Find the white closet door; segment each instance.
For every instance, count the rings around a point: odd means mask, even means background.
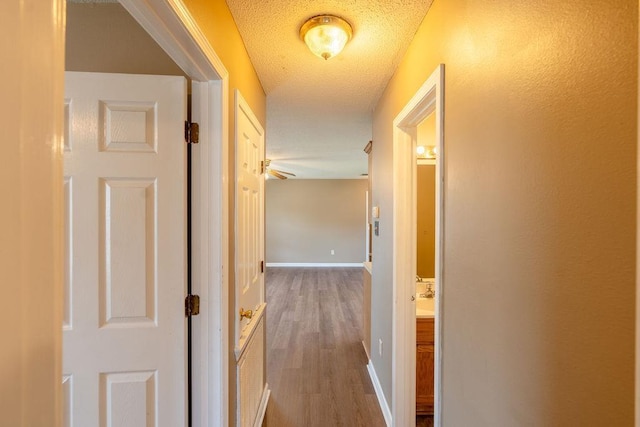
[[[186,421],[186,324],[184,310],[186,287],[186,148],[184,140],[184,123],[186,116],[186,81],[183,77],[85,73],[67,73],[65,90],[67,126],[64,161],[66,210],[66,292],[64,318],[63,378],[65,401],[65,423],[78,427],[100,427],[184,426]]]

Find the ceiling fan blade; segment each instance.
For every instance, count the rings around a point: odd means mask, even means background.
[[[279,173],[291,176],[297,176],[293,173],[292,173],[276,169],[270,169],[273,170]]]
[[[267,169],[267,173],[270,175],[275,177],[279,179],[286,179],[288,178],[284,175],[276,171],[271,169]]]
[[[266,158],[268,159],[265,159],[265,165],[267,169],[267,172],[271,174],[271,175],[279,178],[280,179],[287,179],[285,178],[287,177],[282,175],[297,176],[293,173],[271,168],[270,169],[271,159]]]

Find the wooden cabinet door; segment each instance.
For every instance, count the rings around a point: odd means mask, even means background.
[[[417,326],[416,380],[416,414],[421,415],[430,414],[434,414],[434,329],[433,331],[434,323],[433,319],[418,319]]]

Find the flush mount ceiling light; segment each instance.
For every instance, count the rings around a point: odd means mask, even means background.
[[[349,23],[343,19],[339,17],[331,15],[319,15],[309,19],[304,23],[300,29],[300,36],[308,46],[312,53],[326,60],[340,53],[352,36],[352,29]]]

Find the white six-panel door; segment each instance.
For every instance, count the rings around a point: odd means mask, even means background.
[[[264,159],[264,133],[263,128],[240,93],[236,90],[236,216],[235,252],[236,292],[236,320],[235,324],[236,336],[235,348],[237,368],[237,426],[260,426],[267,404],[269,392],[266,382],[264,315],[265,311],[264,288],[264,275],[260,266],[264,258],[264,174],[262,170],[262,163]],[[253,311],[249,317],[240,318],[240,309]]]
[[[186,82],[183,77],[80,73],[67,73],[65,82],[66,112],[66,131],[64,169],[66,256],[63,365],[66,425],[80,427],[117,427],[184,426],[186,418],[186,340],[184,302],[186,291],[186,171],[184,132],[186,112]]]
[[[261,163],[264,159],[264,132],[261,125],[241,95],[237,91],[236,126],[236,264],[236,313],[241,309],[251,310],[255,313],[264,302],[264,276],[261,270],[264,248],[264,175],[261,169]],[[237,315],[236,334],[236,347],[242,347],[243,333],[251,319],[246,318],[242,319]]]

